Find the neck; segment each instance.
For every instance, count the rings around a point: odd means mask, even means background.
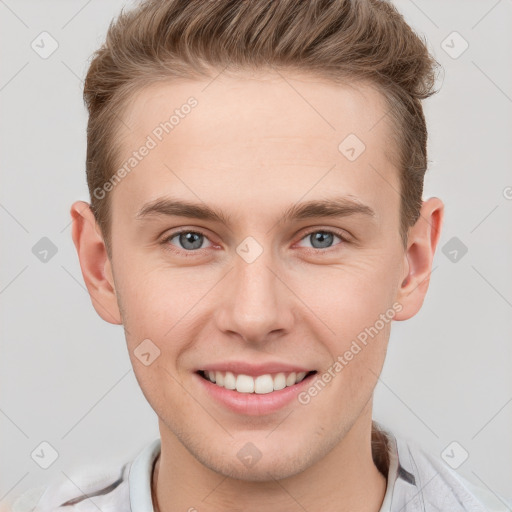
[[[303,471],[281,480],[251,481],[234,479],[211,470],[200,463],[188,452],[177,438],[172,435],[162,439],[162,452],[155,462],[152,483],[154,512],[176,512],[185,510],[207,512],[221,512],[235,509],[254,512],[264,509],[270,512],[287,512],[294,509],[317,510],[328,512],[347,512],[355,510],[363,512],[378,512],[384,498],[387,480],[381,471],[388,474],[387,447],[382,445],[386,438],[373,429],[370,421],[370,427],[362,432],[352,428],[332,450],[316,463]]]

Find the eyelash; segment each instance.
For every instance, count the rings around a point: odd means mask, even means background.
[[[192,233],[201,235],[211,242],[206,234],[199,230],[186,229],[182,229],[177,231],[173,232],[162,240],[161,244],[165,246],[166,250],[182,255],[185,257],[193,257],[200,253],[205,249],[188,250],[180,249],[168,242],[182,233]],[[318,232],[330,234],[334,235],[341,239],[343,244],[347,244],[351,242],[338,231],[330,229],[312,229],[303,235],[300,240],[301,241],[312,234]],[[316,254],[331,252],[331,250],[336,250],[336,246],[332,246],[324,249],[320,249],[311,247],[304,248],[309,252],[312,252]]]

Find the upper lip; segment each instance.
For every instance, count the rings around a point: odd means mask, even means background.
[[[228,361],[224,362],[207,364],[196,371],[213,371],[226,372],[228,371],[237,375],[242,374],[250,376],[257,376],[267,374],[286,373],[297,372],[295,373],[303,372],[307,373],[314,370],[302,366],[279,362],[269,362],[257,364],[240,361]]]

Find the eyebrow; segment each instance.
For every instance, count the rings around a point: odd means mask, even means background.
[[[377,215],[372,208],[349,196],[332,197],[334,198],[312,200],[292,205],[280,217],[278,224],[289,222],[295,220],[302,220],[321,217],[345,217],[360,214],[374,219]],[[156,199],[144,205],[134,217],[138,220],[153,216],[178,216],[217,222],[229,226],[231,222],[232,216],[204,204],[186,201],[170,197]]]

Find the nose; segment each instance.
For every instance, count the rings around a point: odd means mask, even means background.
[[[294,296],[289,287],[285,284],[286,280],[284,273],[272,258],[270,250],[265,250],[251,263],[236,253],[233,260],[234,267],[224,280],[215,312],[215,318],[218,329],[225,333],[235,334],[246,343],[260,344],[291,331],[294,319],[293,308]]]

